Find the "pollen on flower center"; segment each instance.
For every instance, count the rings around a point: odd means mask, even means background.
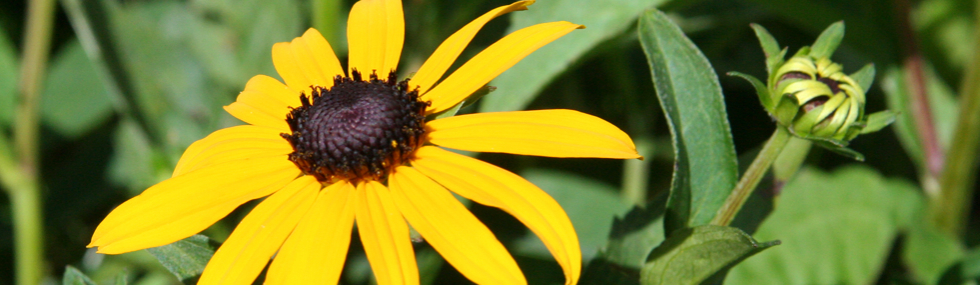
[[[379,79],[376,73],[372,73],[368,81],[362,80],[360,72],[354,70],[350,77],[335,76],[333,87],[312,86],[312,96],[300,95],[302,105],[291,110],[286,119],[292,133],[282,135],[292,146],[294,150],[288,158],[306,174],[312,175],[324,183],[340,180],[370,180],[383,181],[391,170],[409,159],[424,138],[424,112],[429,103],[420,101],[417,90],[409,90],[408,80],[398,82],[394,72],[389,73],[387,79]]]

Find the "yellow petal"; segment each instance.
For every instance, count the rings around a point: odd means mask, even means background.
[[[316,198],[320,185],[318,181],[310,176],[304,176],[295,180],[257,205],[239,224],[228,238],[215,253],[208,263],[197,284],[251,284],[292,231],[301,218],[305,215]]]
[[[567,22],[553,22],[539,24],[516,31],[499,40],[472,58],[430,91],[424,94],[421,99],[431,101],[432,105],[427,110],[427,114],[438,113],[454,106],[494,78],[537,49],[576,29],[585,27]]]
[[[418,231],[427,242],[461,273],[476,284],[527,284],[526,280],[513,258],[487,227],[483,224],[444,188],[413,168],[406,166],[399,166],[389,178],[392,196],[398,208],[414,229]]]
[[[171,178],[153,186],[114,209],[100,224],[96,229],[89,247],[99,246],[99,253],[118,254],[168,244],[195,234],[206,228],[245,202],[271,194],[299,176],[300,172],[284,155],[276,157],[253,158],[213,165],[193,172]]]
[[[557,202],[542,190],[519,176],[503,169],[476,159],[454,153],[432,146],[425,146],[418,150],[412,165],[424,174],[455,193],[481,204],[499,208],[509,213],[519,220],[540,238],[564,271],[567,284],[576,284],[581,274],[581,251],[577,236],[567,215]]]
[[[374,71],[382,78],[387,78],[388,73],[394,71],[397,67],[404,40],[404,19],[401,0],[363,0],[354,4],[349,15],[347,31],[349,48],[349,72],[355,69],[364,74],[364,79]]]
[[[225,111],[242,121],[252,125],[269,127],[274,128],[288,132],[289,127],[285,120],[285,117],[275,117],[258,108],[239,102],[234,102],[231,104],[223,107]]]
[[[351,193],[355,190],[351,184],[345,181],[340,181],[320,191],[312,207],[283,245],[270,266],[266,279],[266,284],[337,284],[347,255],[354,222],[355,196]]]
[[[256,75],[249,80],[244,88],[243,92],[252,92],[259,93],[263,96],[270,97],[275,99],[283,104],[287,107],[296,107],[300,105],[299,94],[290,89],[285,85],[276,79],[265,75]],[[281,115],[276,115],[279,117],[285,118],[285,112]]]
[[[519,1],[508,5],[499,7],[488,12],[476,19],[457,31],[443,42],[423,64],[412,78],[411,83],[417,85],[419,89],[419,93],[422,94],[429,90],[444,74],[480,29],[489,21],[499,16],[515,11],[526,10],[526,6],[532,5],[535,1]]]
[[[316,86],[331,87],[333,83],[333,78],[338,75],[343,76],[343,71],[337,58],[329,44],[317,30],[310,28],[301,36],[288,43],[284,42],[275,44],[272,51],[274,67],[289,87],[296,91],[304,92],[309,96],[311,91],[310,86]]]
[[[627,159],[640,157],[628,135],[610,123],[594,116],[571,110],[556,109],[546,110],[467,114],[427,122],[429,143],[456,149],[483,152],[496,152],[554,157],[590,157]]]
[[[177,176],[209,165],[254,157],[280,156],[292,152],[292,148],[286,140],[281,137],[279,131],[272,128],[250,125],[243,125],[222,129],[214,132],[206,137],[191,144],[183,154],[177,164],[174,171],[173,176]]]
[[[379,285],[396,284],[419,284],[419,279],[416,261],[410,239],[408,227],[392,200],[391,195],[386,187],[375,181],[359,182],[357,190],[356,220],[360,237],[370,264]]]

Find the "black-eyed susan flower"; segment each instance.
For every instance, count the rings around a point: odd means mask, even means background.
[[[856,152],[847,148],[849,141],[861,134],[877,131],[894,121],[894,114],[889,111],[882,111],[869,115],[865,114],[865,94],[873,82],[875,71],[873,64],[869,64],[851,75],[845,74],[841,65],[832,61],[830,57],[840,44],[844,33],[844,22],[838,22],[829,26],[817,39],[812,46],[803,47],[789,59],[785,59],[787,48],[780,49],[776,41],[765,28],[758,25],[752,25],[766,55],[766,64],[769,75],[766,85],[752,76],[736,72],[729,73],[744,78],[754,85],[761,103],[778,124],[797,137],[814,141],[823,147],[863,161],[863,156]]]
[[[544,23],[521,29],[497,41],[443,79],[443,75],[483,24],[500,15],[523,9],[534,1],[522,1],[494,9],[465,26],[443,42],[410,80],[399,81],[395,74],[404,38],[403,14],[400,0],[362,0],[352,7],[348,23],[349,61],[346,73],[322,34],[312,29],[290,42],[273,45],[273,64],[285,83],[261,74],[248,81],[243,92],[225,110],[248,124],[222,129],[192,144],[181,157],[171,178],[153,186],[113,210],[96,229],[90,245],[102,253],[115,254],[168,244],[202,231],[245,202],[265,197],[240,223],[211,259],[199,281],[203,284],[250,284],[272,258],[266,277],[268,284],[336,284],[344,264],[354,224],[379,284],[418,284],[418,272],[409,234],[410,224],[427,242],[466,277],[479,284],[519,284],[527,282],[513,258],[491,232],[453,197],[451,193],[509,212],[540,237],[564,271],[567,285],[576,283],[581,273],[581,255],[577,236],[565,212],[549,195],[519,176],[488,163],[443,149],[561,157],[640,158],[629,136],[602,119],[568,109],[471,114],[438,119],[431,116],[453,107],[532,51],[582,26],[566,22]]]

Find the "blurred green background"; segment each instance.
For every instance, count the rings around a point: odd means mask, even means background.
[[[808,157],[803,171],[782,190],[787,193],[773,204],[771,194],[759,194],[746,206],[753,214],[738,225],[761,241],[780,239],[783,244],[751,258],[728,274],[728,284],[816,284],[932,284],[953,274],[980,276],[971,250],[980,242],[980,221],[972,210],[964,235],[952,237],[925,226],[924,210],[935,176],[925,167],[926,156],[913,122],[906,83],[909,59],[920,57],[937,140],[945,150],[951,142],[957,117],[957,93],[974,50],[974,2],[947,0],[765,0],[637,1],[541,0],[528,8],[493,21],[476,36],[456,66],[512,30],[543,22],[565,20],[587,26],[539,50],[489,84],[498,89],[462,112],[568,108],[599,116],[622,128],[636,140],[646,161],[544,158],[480,153],[480,158],[519,173],[553,195],[570,215],[581,238],[586,273],[582,283],[634,283],[637,272],[627,260],[638,259],[640,265],[651,247],[663,240],[663,232],[648,225],[659,215],[631,207],[661,203],[670,187],[674,157],[667,125],[651,81],[649,67],[637,38],[636,20],[645,9],[656,7],[669,15],[709,60],[719,75],[736,152],[746,166],[776,126],[761,107],[751,85],[724,73],[735,71],[765,77],[764,56],[748,23],[763,24],[791,53],[810,42],[828,25],[842,19],[846,24],[846,38],[834,58],[849,73],[872,61],[879,73],[868,95],[868,113],[889,108],[902,113],[897,123],[883,131],[858,137],[850,146],[868,157],[863,164],[815,147]],[[271,62],[271,45],[300,35],[307,27],[318,27],[346,63],[346,15],[354,1],[166,0],[57,0],[49,63],[40,100],[41,135],[40,140],[46,282],[59,282],[69,264],[105,285],[121,277],[133,284],[172,284],[181,282],[145,251],[107,257],[85,248],[96,225],[112,208],[169,175],[185,147],[219,128],[243,124],[220,109],[233,101],[249,78],[260,73],[278,78]],[[406,37],[400,73],[410,75],[445,38],[477,16],[510,1],[405,0]],[[532,284],[560,284],[564,277],[546,249],[517,220],[496,209],[473,204],[472,210],[510,249]],[[27,10],[25,0],[0,1],[0,132],[11,137]],[[10,202],[4,194],[0,198],[0,284],[14,283],[14,248]],[[426,245],[417,245],[424,282],[452,284],[466,281]],[[359,245],[353,245],[342,280],[353,285],[370,282],[370,271]],[[221,242],[255,203],[247,204],[204,232],[215,244]],[[634,224],[648,230],[640,236],[610,236],[610,231],[629,229]]]

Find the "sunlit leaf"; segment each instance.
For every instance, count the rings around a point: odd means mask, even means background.
[[[60,133],[70,138],[75,138],[89,131],[107,119],[112,113],[112,104],[102,80],[98,76],[94,67],[80,44],[76,41],[71,41],[60,53],[53,58],[41,97],[41,116],[44,123]]]
[[[669,233],[678,229],[708,224],[713,218],[735,185],[738,173],[737,162],[724,103],[717,77],[709,62],[691,41],[661,11],[649,10],[639,19],[639,38],[647,57],[656,90],[669,125],[675,152],[674,175],[665,220],[665,232]]]
[[[567,0],[563,1],[538,1],[526,11],[512,13],[510,26],[508,33],[535,24],[556,21],[566,21],[586,26],[584,30],[577,30],[541,48],[496,78],[490,84],[499,88],[500,92],[496,92],[483,99],[480,108],[480,112],[511,111],[524,109],[554,78],[562,73],[589,51],[600,43],[610,39],[621,33],[633,25],[640,12],[646,8],[664,4],[668,0],[637,0],[615,1]]]
[[[830,174],[806,168],[786,184],[773,212],[762,224],[753,236],[758,240],[782,240],[782,245],[762,252],[732,268],[724,284],[873,284],[883,266],[900,229],[908,225],[911,216],[924,201],[917,189],[906,181],[884,179],[880,174],[865,167],[852,166],[842,168]]]
[[[159,262],[179,279],[183,280],[192,277],[200,275],[213,254],[214,250],[208,243],[208,237],[201,235],[195,235],[185,239],[163,246],[145,249],[151,254],[158,259]]]
[[[750,236],[736,228],[710,225],[706,225],[680,230],[674,233],[651,253],[641,272],[641,284],[647,285],[672,284],[698,284],[719,272],[769,247],[780,244],[778,242],[758,243]]]
[[[62,280],[62,285],[97,285],[93,280],[76,268],[70,265],[67,265]]]
[[[522,177],[535,184],[555,199],[568,214],[578,236],[582,252],[583,260],[591,260],[598,250],[606,245],[614,217],[625,214],[629,209],[617,194],[617,189],[601,182],[571,173],[551,170],[532,169],[521,173]],[[543,258],[551,258],[551,254],[540,240],[535,235],[529,235],[518,243],[517,248],[524,253]]]

